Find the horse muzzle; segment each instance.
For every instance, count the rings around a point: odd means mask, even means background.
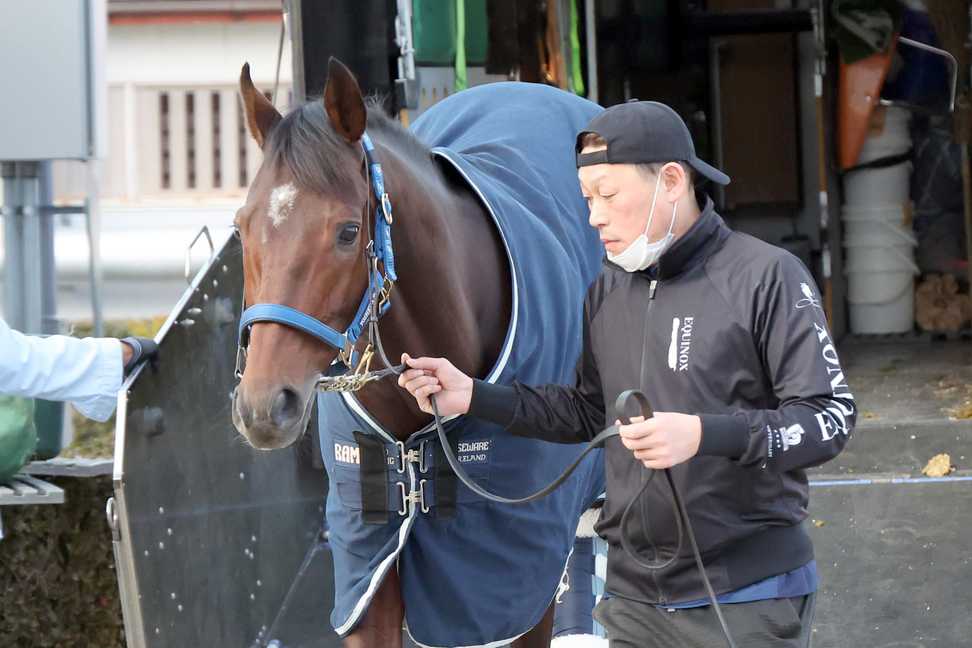
[[[235,390],[233,397],[232,414],[234,426],[250,445],[257,449],[270,450],[288,447],[298,440],[307,427],[311,401],[310,396],[305,397],[295,388],[288,386],[276,388],[259,393],[248,393],[242,385]]]

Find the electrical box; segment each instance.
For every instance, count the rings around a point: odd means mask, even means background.
[[[0,2],[0,76],[4,97],[0,104],[0,160],[21,161],[52,159],[71,159],[84,160],[103,156],[105,149],[104,115],[106,92],[104,73],[107,23],[106,0],[32,0]]]

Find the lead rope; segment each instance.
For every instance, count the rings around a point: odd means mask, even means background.
[[[684,536],[688,537],[695,562],[708,597],[729,648],[737,648],[724,617],[720,604],[708,577],[686,507],[669,469],[662,470],[672,493],[673,510],[677,531],[676,549],[669,559],[663,562],[647,562],[642,560],[625,532],[630,514],[635,504],[641,500],[657,471],[645,467],[649,474],[642,487],[626,506],[620,521],[619,534],[623,550],[638,566],[654,572],[672,565],[681,552]],[[603,430],[592,439],[580,455],[551,484],[532,494],[521,498],[509,498],[487,491],[469,477],[456,458],[443,426],[435,395],[430,395],[429,399],[432,406],[438,440],[448,464],[462,483],[473,492],[487,500],[505,504],[524,504],[541,499],[556,490],[577,468],[586,456],[595,449],[604,445],[608,439],[619,435],[618,426],[611,426]],[[614,410],[624,414],[621,419],[626,424],[630,423],[629,405],[633,400],[638,406],[645,419],[653,417],[652,409],[646,396],[638,390],[629,390],[619,394]],[[376,320],[372,318],[369,327],[369,334],[386,368],[373,373],[382,377],[401,374],[405,368],[405,364],[391,365],[384,351]]]
[[[716,595],[708,578],[686,507],[669,469],[663,470],[672,493],[677,530],[677,545],[672,557],[662,563],[653,563],[642,561],[624,532],[628,517],[635,503],[641,499],[656,471],[646,468],[651,472],[638,494],[626,505],[620,524],[620,537],[623,549],[635,563],[647,570],[660,570],[672,564],[680,553],[683,543],[683,527],[688,536],[698,570],[727,644],[728,648],[736,648]],[[554,482],[533,494],[522,498],[509,498],[490,493],[474,482],[465,472],[456,459],[441,423],[441,419],[434,394],[430,396],[438,437],[447,461],[460,480],[472,491],[490,501],[508,504],[522,504],[537,500],[551,493],[570,476],[588,454],[611,438],[620,434],[617,426],[608,427],[593,438],[585,449]],[[634,399],[647,419],[653,415],[647,398],[641,391],[629,390],[619,395],[615,409],[619,412],[627,412],[629,403]],[[621,419],[627,423],[631,420],[626,416]]]

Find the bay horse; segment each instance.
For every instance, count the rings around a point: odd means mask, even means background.
[[[384,213],[389,225],[394,221],[394,305],[381,315],[381,340],[389,358],[403,354],[447,357],[467,375],[485,376],[501,357],[515,307],[515,286],[506,245],[481,198],[455,171],[435,163],[427,147],[382,110],[378,103],[366,102],[351,71],[332,58],[323,97],[281,115],[252,83],[247,64],[242,68],[240,89],[249,132],[265,155],[234,222],[243,244],[244,304],[285,305],[290,315],[245,320],[246,354],[232,408],[234,425],[252,446],[265,451],[294,444],[307,427],[318,383],[339,356],[347,363],[362,353],[367,336],[351,339],[347,333],[365,311],[362,297],[391,273],[389,257],[383,257],[384,274],[375,279],[374,234],[382,223],[383,196],[377,194],[375,176],[380,176],[395,208]],[[343,635],[346,648],[401,647],[405,608],[398,568],[388,569],[359,619]],[[393,379],[372,382],[356,393],[357,401],[376,423],[402,443],[430,421]],[[550,645],[554,606],[551,602],[537,625],[511,643],[516,648],[542,648]],[[328,333],[310,334],[293,323],[304,314],[313,319],[312,328],[327,323]],[[376,174],[368,146],[383,169]],[[596,236],[584,242],[586,248],[597,249]],[[320,343],[336,335],[338,342]]]

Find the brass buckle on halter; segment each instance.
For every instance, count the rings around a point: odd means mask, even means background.
[[[348,341],[343,349],[339,350],[339,360],[351,371],[353,376],[357,377],[370,371],[370,366],[373,355],[373,348],[370,342],[362,353],[357,363],[353,364],[353,355],[355,351],[355,345]]]
[[[379,312],[390,299],[392,291],[394,287],[394,282],[385,275],[383,278],[383,284],[380,289],[378,306]]]
[[[363,352],[357,364],[352,369],[351,364],[353,352],[353,346],[339,352],[339,358],[349,368],[349,372],[339,376],[329,377],[320,377],[317,384],[318,391],[329,392],[354,392],[359,390],[369,383],[380,377],[373,373],[370,368],[374,355],[374,349],[370,343]]]
[[[354,377],[358,378],[367,376],[370,372],[370,367],[374,354],[374,350],[372,345],[370,342],[362,353],[358,363],[354,370]]]

